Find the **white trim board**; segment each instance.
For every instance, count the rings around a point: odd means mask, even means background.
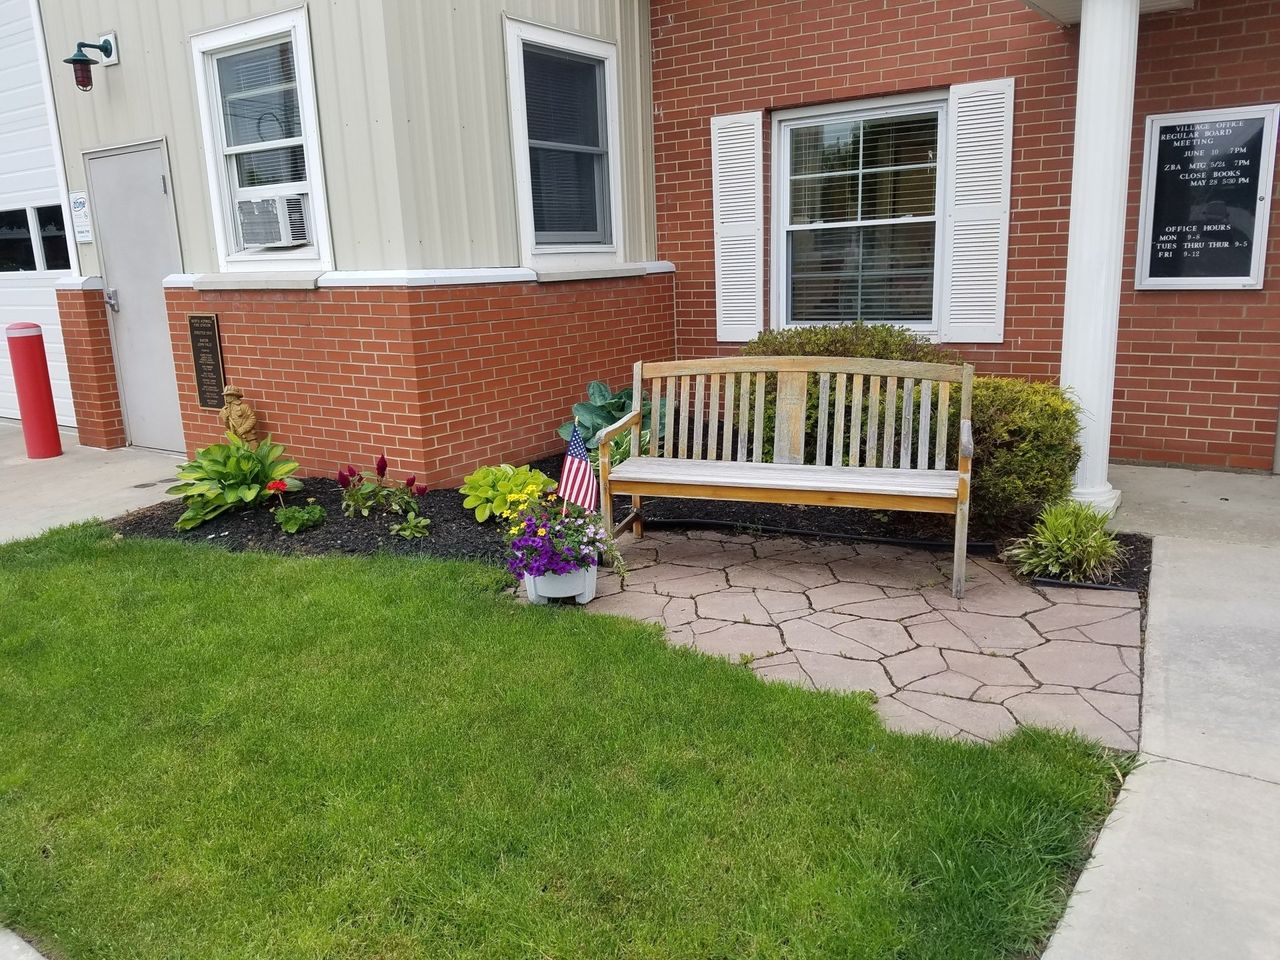
[[[525,267],[487,267],[483,268],[448,268],[409,270],[374,270],[330,271],[320,274],[313,283],[316,288],[350,287],[402,287],[450,286],[539,282],[539,273]],[[221,276],[217,274],[197,274],[184,273],[165,276],[163,286],[169,289],[194,289],[201,277]],[[676,266],[668,261],[650,261],[624,265],[635,268],[634,276],[675,273]],[[234,286],[243,289],[260,288],[254,275],[232,274],[235,279]],[[595,274],[586,271],[575,279],[606,279],[616,275],[606,269]],[[89,278],[97,281],[100,289],[101,278]],[[76,285],[65,289],[82,289]]]

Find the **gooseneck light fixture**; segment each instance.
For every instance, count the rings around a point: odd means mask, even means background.
[[[94,43],[82,41],[77,42],[76,49],[72,56],[65,58],[63,62],[72,65],[76,84],[80,91],[91,91],[93,83],[91,70],[92,66],[100,63],[83,52],[87,48],[98,50],[104,57],[108,58],[112,57],[113,45],[110,39],[105,38],[99,43]]]

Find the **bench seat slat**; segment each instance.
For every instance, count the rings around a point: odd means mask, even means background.
[[[635,482],[717,486],[739,488],[786,489],[926,497],[956,497],[959,474],[955,471],[921,470],[892,468],[861,468],[770,463],[730,464],[713,461],[679,460],[634,456],[611,470],[611,483]]]

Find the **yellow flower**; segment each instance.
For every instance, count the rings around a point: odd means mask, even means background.
[[[544,526],[537,529],[537,536],[547,536],[547,530]]]
[[[519,526],[512,526],[509,531],[510,535],[514,536],[518,534],[519,530]]]

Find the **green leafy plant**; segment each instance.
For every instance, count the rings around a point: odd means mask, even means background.
[[[272,442],[270,435],[253,447],[231,433],[227,433],[227,443],[210,445],[197,451],[194,459],[180,468],[177,474],[178,483],[167,490],[168,495],[183,497],[186,509],[174,526],[180,530],[189,530],[228,510],[263,503],[277,490],[268,490],[268,484],[283,484],[286,491],[301,490],[301,481],[291,475],[300,467],[297,462],[286,457],[284,446]]]
[[[419,516],[414,510],[410,510],[402,521],[390,525],[390,532],[406,539],[416,539],[428,536],[430,519],[424,516]]]
[[[574,404],[572,411],[575,419],[561,425],[557,432],[566,442],[570,439],[575,421],[588,449],[595,449],[600,444],[599,433],[616,422],[633,408],[633,390],[629,386],[615,394],[604,381],[592,381],[587,387],[587,401]],[[642,394],[641,413],[641,426],[643,430],[651,430],[652,404],[646,393]],[[666,398],[659,402],[658,430],[661,438],[663,427],[663,412],[666,406]]]
[[[1081,583],[1109,583],[1117,570],[1127,558],[1127,552],[1107,526],[1108,516],[1087,504],[1064,500],[1046,507],[1028,534],[1007,548],[1003,556],[1022,575]]]
[[[273,512],[274,519],[276,523],[284,533],[292,535],[304,530],[313,528],[323,523],[326,517],[324,508],[320,505],[315,503],[305,506],[284,506],[276,508]]]
[[[555,488],[556,482],[540,471],[526,465],[517,467],[509,464],[481,466],[465,479],[458,492],[464,495],[463,507],[473,510],[477,522],[485,522],[492,516],[509,517]]]
[[[416,476],[410,475],[402,484],[387,478],[388,465],[385,455],[380,455],[371,474],[360,471],[353,466],[341,467],[337,473],[337,481],[343,492],[341,504],[342,512],[348,517],[362,516],[368,518],[373,512],[390,513],[403,515],[418,508],[418,500],[426,491],[426,485],[416,483]]]
[[[1068,496],[1079,457],[1077,405],[1055,384],[1010,378],[976,377],[971,408],[974,444],[970,534],[974,539],[1005,540],[1025,534],[1045,506]],[[954,364],[961,362],[957,354],[899,326],[851,323],[765,332],[745,346],[743,353],[756,356],[839,356]],[[820,396],[814,376],[807,394],[806,459],[814,461]],[[959,390],[952,390],[950,419],[951,435],[948,441],[949,468],[954,468],[958,446]],[[771,377],[766,388],[765,423],[772,425],[776,384]],[[764,449],[766,460],[772,456],[772,430],[767,430]],[[946,537],[948,528],[940,526],[936,534]]]

